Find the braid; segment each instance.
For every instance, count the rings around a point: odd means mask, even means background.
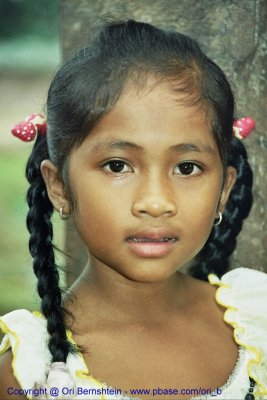
[[[202,280],[207,280],[208,274],[215,273],[220,277],[226,272],[229,267],[229,258],[233,252],[236,246],[236,238],[242,227],[243,221],[248,215],[252,206],[253,199],[252,196],[252,186],[253,178],[252,171],[247,159],[247,153],[243,144],[240,140],[234,138],[232,139],[228,165],[233,166],[237,171],[237,179],[235,185],[232,190],[225,209],[222,222],[219,226],[214,227],[207,242],[196,258],[196,263],[191,266],[190,271],[191,275]]]
[[[38,280],[37,288],[41,301],[41,306],[42,312],[47,320],[47,330],[50,335],[48,347],[52,355],[52,362],[59,361],[66,361],[67,356],[70,351],[73,352],[73,347],[67,340],[64,317],[66,312],[61,306],[61,291],[59,287],[59,276],[55,261],[54,251],[52,243],[53,235],[53,227],[50,219],[53,212],[53,207],[48,197],[45,184],[40,171],[40,165],[43,160],[48,157],[46,139],[43,135],[39,135],[36,141],[26,167],[26,175],[30,185],[27,195],[27,202],[29,207],[29,211],[27,217],[27,227],[30,233],[29,248],[31,254],[34,260],[33,265],[34,272]]]

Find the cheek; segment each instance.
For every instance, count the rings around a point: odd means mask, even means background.
[[[113,241],[119,240],[119,235],[124,224],[127,213],[127,200],[122,194],[118,197],[111,192],[92,185],[88,185],[86,189],[80,186],[76,192],[80,194],[77,197],[77,208],[74,213],[73,216],[76,227],[81,237],[90,249],[90,245],[102,248],[104,242],[106,246]]]
[[[181,211],[180,209],[181,214],[186,215],[186,224],[188,228],[188,232],[191,236],[192,240],[205,242],[207,239],[212,229],[216,215],[217,208],[219,203],[220,195],[220,185],[218,188],[214,187],[212,189],[200,191],[198,196],[193,196],[187,199],[187,203]]]

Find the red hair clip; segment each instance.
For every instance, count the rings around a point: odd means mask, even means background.
[[[243,140],[254,130],[255,126],[255,121],[253,118],[249,117],[243,117],[245,118],[241,118],[234,121],[233,126],[233,135],[237,138]]]
[[[46,117],[40,114],[35,113],[26,118],[26,121],[15,125],[12,129],[11,131],[13,135],[17,137],[21,140],[27,142],[34,140],[35,136],[38,134],[46,135],[47,131],[47,128]]]

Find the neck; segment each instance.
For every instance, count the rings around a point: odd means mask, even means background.
[[[177,272],[167,279],[159,282],[138,282],[130,280],[107,266],[91,266],[87,265],[79,279],[75,283],[69,291],[75,295],[76,302],[71,310],[75,315],[79,314],[83,316],[90,314],[90,320],[93,315],[95,319],[121,321],[132,323],[136,323],[164,321],[172,313],[186,306],[192,299],[191,291],[189,289],[195,280],[179,272]]]

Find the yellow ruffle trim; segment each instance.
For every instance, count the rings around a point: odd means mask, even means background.
[[[80,352],[78,351],[77,355],[80,359],[84,365],[84,369],[82,370],[76,370],[75,373],[78,378],[81,378],[89,380],[95,384],[101,389],[105,387],[107,385],[105,385],[91,376],[86,365],[84,358]],[[70,330],[66,330],[67,337],[70,342],[77,348],[79,348],[78,347],[73,338],[72,332]],[[41,318],[45,318],[44,317],[42,313],[38,311],[34,311],[33,314],[34,315]],[[102,394],[101,399],[102,400],[106,400],[105,396],[103,395]]]
[[[259,381],[259,378],[254,375],[251,369],[252,365],[257,365],[258,368],[261,368],[260,364],[262,359],[262,355],[260,351],[255,347],[243,342],[239,339],[239,335],[245,333],[245,328],[239,325],[235,322],[229,319],[229,312],[238,312],[237,308],[223,302],[219,299],[222,291],[226,289],[230,289],[231,287],[220,281],[220,280],[215,274],[210,274],[208,277],[209,283],[213,285],[218,285],[219,287],[216,292],[215,297],[217,303],[227,309],[224,313],[224,321],[232,327],[234,331],[234,338],[237,344],[255,353],[255,358],[250,359],[247,365],[248,376],[254,379],[258,386],[260,390],[254,393],[258,396],[267,394],[266,387],[263,382]]]
[[[12,334],[15,338],[15,343],[13,351],[12,367],[14,375],[21,387],[23,387],[18,377],[17,370],[16,372],[15,364],[17,356],[17,351],[19,344],[19,339],[15,332],[10,329],[0,318],[0,328],[4,334]],[[100,389],[106,386],[94,378],[90,375],[82,355],[79,351],[78,356],[81,360],[84,366],[84,370],[79,370],[75,371],[76,377],[87,379],[95,383]],[[66,331],[68,340],[72,343],[77,347],[76,343],[74,342],[73,337],[71,331],[68,330]],[[0,355],[4,354],[10,347],[10,341],[7,341],[4,348],[1,350]],[[31,314],[40,318],[44,318],[43,314],[39,311],[35,311]],[[105,395],[101,395],[101,400],[106,400]],[[27,395],[27,398],[31,400],[32,398]]]
[[[13,335],[15,339],[15,343],[13,351],[13,355],[12,366],[13,373],[16,379],[20,385],[22,388],[22,386],[18,377],[18,375],[15,367],[15,363],[17,356],[17,351],[19,344],[19,339],[15,332],[10,329],[1,319],[1,316],[0,319],[0,328],[4,334],[9,334]],[[10,347],[10,341],[8,341],[3,349],[1,349],[0,355],[6,352]],[[30,398],[27,394],[26,396],[27,398],[31,400],[31,396]]]
[[[230,289],[230,287],[222,282],[220,280],[215,274],[210,274],[208,277],[210,284],[219,286],[216,292],[215,297],[217,303],[225,308],[224,317],[224,321],[232,327],[234,331],[234,338],[237,344],[255,353],[255,358],[250,359],[247,365],[248,376],[254,379],[258,386],[260,391],[255,392],[255,395],[266,395],[267,393],[266,387],[263,382],[259,381],[259,378],[254,375],[251,369],[252,365],[256,365],[261,368],[260,364],[262,359],[262,353],[255,347],[243,342],[239,338],[240,334],[244,333],[245,328],[230,320],[228,317],[229,312],[238,312],[237,308],[223,302],[219,299],[221,292],[225,289]],[[0,328],[4,334],[11,334],[15,339],[15,343],[13,351],[12,369],[15,377],[20,384],[15,366],[15,362],[17,357],[17,351],[19,344],[19,339],[15,332],[10,329],[0,318]],[[78,355],[84,366],[84,370],[78,370],[75,372],[77,377],[87,379],[93,382],[100,388],[106,387],[106,385],[97,380],[90,375],[82,355],[79,351],[77,355]],[[67,339],[77,347],[77,345],[74,341],[71,331],[67,329]],[[4,348],[1,348],[0,355],[7,351],[10,346],[10,341],[7,341]],[[40,318],[44,318],[43,314],[37,311],[32,314]],[[105,400],[104,394],[102,395],[101,400]],[[32,397],[27,396],[28,400]]]

